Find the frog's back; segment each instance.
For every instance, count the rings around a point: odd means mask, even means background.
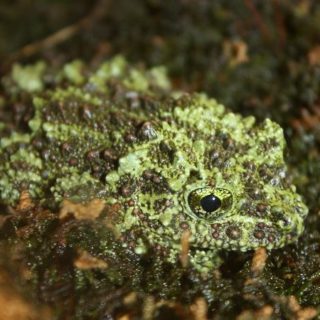
[[[171,109],[168,93],[169,85],[162,68],[154,69],[145,72],[129,67],[123,58],[117,57],[98,68],[95,72],[83,71],[84,77],[79,70],[85,67],[77,62],[65,66],[62,74],[56,74],[56,83],[54,89],[33,90],[17,81],[17,87],[32,96],[34,115],[29,122],[30,131],[26,133],[16,133],[1,139],[0,152],[1,160],[0,195],[3,203],[12,204],[17,202],[22,190],[27,190],[32,198],[53,197],[58,202],[76,192],[86,198],[106,196],[105,175],[116,167],[118,158],[127,153],[128,147],[150,133],[149,123],[159,118],[158,104],[163,100],[169,101],[164,105]],[[41,77],[45,78],[44,70]],[[81,184],[83,191],[78,189]]]

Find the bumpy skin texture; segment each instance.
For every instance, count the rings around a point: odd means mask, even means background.
[[[34,116],[29,123],[30,133],[15,133],[1,140],[0,185],[1,200],[6,204],[14,205],[18,200],[22,190],[27,190],[34,199],[46,199],[58,205],[65,197],[77,201],[87,201],[94,198],[103,198],[114,211],[111,221],[123,242],[123,246],[129,246],[139,254],[151,250],[161,251],[168,262],[174,263],[178,260],[181,250],[181,237],[188,231],[190,248],[189,255],[191,266],[204,273],[219,265],[217,251],[221,249],[246,251],[260,246],[275,248],[296,240],[303,230],[303,219],[307,213],[307,209],[291,183],[283,157],[285,142],[282,130],[277,124],[268,119],[257,125],[253,117],[243,117],[228,111],[221,104],[200,94],[189,95],[170,91],[168,81],[160,68],[144,71],[130,67],[120,56],[100,66],[95,72],[84,71],[84,66],[78,61],[68,65],[56,76],[58,80],[54,89],[44,89],[41,79],[45,76],[45,68],[36,68],[42,72],[32,85],[21,83],[23,67],[16,68],[10,80],[16,83],[16,90],[23,90],[33,96]],[[201,201],[205,196],[215,196],[220,200],[215,210],[205,210]]]

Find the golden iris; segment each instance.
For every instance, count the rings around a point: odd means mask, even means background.
[[[231,208],[232,204],[232,194],[229,190],[222,188],[205,187],[196,189],[191,192],[188,197],[188,202],[190,207],[192,211],[197,217],[208,220],[213,219],[219,216]]]

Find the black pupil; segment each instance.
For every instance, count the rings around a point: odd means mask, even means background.
[[[219,198],[212,194],[211,194],[204,197],[200,200],[201,207],[207,212],[212,212],[220,208],[221,206],[221,201]]]

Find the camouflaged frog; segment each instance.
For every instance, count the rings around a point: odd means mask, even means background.
[[[94,198],[103,198],[109,206],[117,206],[117,213],[113,223],[115,228],[122,236],[124,246],[131,246],[136,253],[143,254],[151,248],[164,251],[165,260],[173,264],[178,260],[181,249],[181,238],[185,232],[189,232],[189,260],[192,267],[201,272],[206,272],[219,265],[217,251],[221,249],[246,251],[261,246],[270,249],[280,247],[297,239],[303,230],[303,220],[307,213],[307,208],[291,183],[283,156],[285,142],[282,129],[275,123],[268,119],[257,125],[253,117],[243,117],[229,111],[222,105],[202,94],[185,94],[171,91],[168,80],[160,67],[145,71],[129,66],[123,58],[117,57],[100,66],[97,70],[91,71],[78,61],[66,65],[61,72],[48,76],[48,68],[40,64],[33,67],[15,66],[11,75],[3,80],[12,92],[22,91],[33,98],[34,117],[29,121],[29,133],[14,132],[1,140],[0,179],[0,191],[2,202],[14,206],[23,190],[27,190],[34,199],[48,199],[58,205],[65,197],[75,201],[88,201]]]

